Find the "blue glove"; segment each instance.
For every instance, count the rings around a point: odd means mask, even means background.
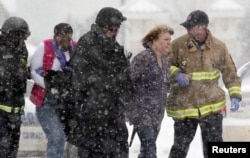
[[[180,84],[178,85],[184,86],[188,86],[189,85],[189,81],[184,78],[184,73],[178,72],[175,76],[176,81]]]
[[[234,97],[232,98],[231,99],[231,107],[230,109],[233,113],[234,112],[238,111],[239,107],[239,99]]]

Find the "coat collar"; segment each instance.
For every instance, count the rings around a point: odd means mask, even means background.
[[[187,41],[185,42],[185,46],[189,52],[192,52],[197,50],[198,48],[198,43],[192,38],[187,38]],[[211,46],[212,40],[212,36],[210,30],[207,29],[207,38],[205,42],[205,47],[209,49]]]
[[[112,50],[116,48],[117,47],[119,47],[119,45],[116,40],[114,40],[111,38],[105,35],[101,27],[95,24],[92,24],[91,28],[91,32],[96,35],[97,39],[106,51],[107,50]]]

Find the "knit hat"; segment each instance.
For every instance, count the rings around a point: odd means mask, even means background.
[[[126,16],[125,18],[120,11],[114,8],[108,7],[104,7],[106,8],[102,8],[97,15],[96,20],[95,19],[96,24],[100,26],[101,27],[107,27],[116,26],[120,26],[122,22],[126,20]]]
[[[199,24],[203,24],[208,25],[209,21],[208,15],[203,11],[199,10],[194,10],[196,11],[191,12],[188,16],[186,21],[180,24],[181,25],[185,27],[186,28],[190,28],[194,26]]]

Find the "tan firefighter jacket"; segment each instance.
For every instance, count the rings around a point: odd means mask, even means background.
[[[220,111],[223,106],[225,106],[225,92],[220,88],[218,84],[220,76],[222,76],[222,79],[225,85],[228,90],[230,97],[236,97],[241,99],[241,87],[240,89],[241,81],[237,75],[237,71],[235,67],[234,63],[229,53],[225,44],[216,38],[212,36],[209,30],[207,30],[208,36],[206,41],[204,45],[199,47],[197,43],[194,40],[190,39],[188,35],[184,35],[178,38],[172,42],[172,47],[171,51],[169,55],[170,64],[171,64],[170,72],[172,80],[171,89],[167,104],[167,112],[168,116],[178,119],[189,118],[196,118]],[[179,85],[174,78],[175,78],[176,73],[180,71],[192,75],[189,85],[185,87]]]

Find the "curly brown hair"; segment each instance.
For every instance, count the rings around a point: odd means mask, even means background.
[[[172,35],[174,34],[174,30],[170,27],[164,24],[160,25],[159,25],[153,28],[146,34],[142,40],[142,45],[146,48],[151,48],[153,40],[154,40],[158,39],[160,34],[165,33],[170,33]]]

